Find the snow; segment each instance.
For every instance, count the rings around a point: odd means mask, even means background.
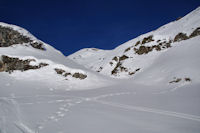
[[[125,49],[133,45],[139,40],[152,34],[155,40],[164,39],[173,39],[174,35],[180,32],[185,32],[189,35],[195,28],[200,27],[200,16],[199,18],[200,8],[198,8],[178,21],[172,22],[156,30],[138,37],[121,45],[113,50],[103,50],[91,48],[82,49],[66,58],[63,54],[47,44],[45,44],[46,51],[42,51],[34,48],[19,44],[11,47],[0,48],[0,55],[7,55],[11,57],[16,57],[24,60],[29,59],[34,59],[30,65],[37,65],[40,63],[46,63],[50,65],[34,70],[22,71],[15,71],[10,74],[6,72],[0,72],[0,133],[103,133],[131,133],[135,132],[142,133],[191,133],[199,133],[200,129],[200,75],[199,44],[200,36],[179,42],[175,42],[171,48],[160,51],[154,51],[150,53],[142,55],[137,55],[130,51],[124,53]],[[114,79],[110,72],[113,68],[109,63],[114,56],[121,56],[126,55],[131,58],[122,61],[123,66],[128,68],[130,72],[141,67],[141,70],[132,76],[127,76],[127,72],[120,73]],[[87,75],[86,79],[82,80],[71,77],[64,77],[56,73],[55,68],[59,68],[72,73],[79,72]],[[16,26],[0,23],[0,25],[11,27],[25,35],[32,37],[36,41],[40,41],[24,29]],[[174,77],[183,79],[179,82],[175,83],[169,83]],[[155,44],[151,42],[144,45],[150,46]],[[185,78],[190,78],[192,81],[185,81]],[[99,67],[104,67],[98,74]]]
[[[153,37],[154,41],[145,44],[145,46],[152,46],[159,43],[156,42],[161,39],[161,42],[172,40],[174,39],[177,34],[181,32],[190,35],[196,28],[200,27],[200,7],[197,8],[197,9],[180,19],[180,20],[172,22],[161,27],[156,30],[153,31],[142,35],[119,46],[112,50],[108,51],[109,50],[101,51],[96,51],[92,52],[92,55],[93,56],[84,56],[87,55],[91,52],[83,49],[67,57],[71,59],[77,63],[82,65],[95,71],[98,71],[101,66],[103,69],[100,73],[111,77],[124,79],[125,78],[129,78],[133,77],[131,76],[126,73],[120,73],[116,76],[113,76],[111,73],[115,66],[115,63],[112,67],[109,63],[113,60],[111,59],[116,56],[119,57],[123,55],[126,55],[131,58],[128,59],[123,62],[123,65],[127,66],[127,67],[130,72],[133,71],[138,68],[141,68],[141,70],[146,69],[154,62],[159,55],[160,53],[154,50],[151,54],[144,55],[140,56],[136,55],[132,47],[138,48],[140,46],[133,46],[135,45],[137,41],[141,41],[146,37],[153,35]],[[176,43],[172,43],[172,48],[176,45],[181,45]],[[125,49],[129,48],[130,47],[132,48],[128,51],[124,53]],[[167,49],[163,51],[167,51],[169,49]],[[99,59],[103,59],[104,60],[99,60]]]

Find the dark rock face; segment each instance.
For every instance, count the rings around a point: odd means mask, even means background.
[[[159,40],[160,43],[156,45],[150,46],[143,46],[143,45],[138,48],[140,49],[134,48],[135,53],[139,55],[146,54],[147,54],[155,49],[156,51],[160,51],[167,48],[170,48],[171,46],[172,41],[170,40],[169,42],[163,41],[165,42],[160,42]]]
[[[126,48],[124,52],[127,52],[132,48],[128,47],[127,50]]]
[[[135,52],[140,55],[145,54],[146,54],[151,51],[153,50],[149,47],[144,46],[140,46],[139,49],[135,49]]]
[[[140,41],[137,41],[135,45],[136,46],[140,44]]]
[[[119,56],[119,61],[120,61],[130,58],[128,56],[124,55],[120,57]]]
[[[0,72],[4,71],[4,65],[2,61],[0,61]]]
[[[111,72],[112,75],[116,75],[119,71],[120,69],[123,70],[124,70],[124,67],[122,67],[122,63],[120,62],[118,62],[115,67]]]
[[[45,63],[40,63],[40,64],[36,66],[35,64],[34,66],[30,65],[31,60],[32,61],[36,61],[33,59],[22,60],[18,58],[9,57],[4,55],[3,54],[1,58],[2,60],[0,62],[0,69],[1,73],[3,71],[11,73],[12,72],[15,70],[25,71],[27,70],[34,69],[38,69],[42,67],[49,65]]]
[[[192,34],[191,33],[190,38],[200,35],[200,27],[198,27],[198,28],[194,30]]]
[[[73,77],[81,79],[84,79],[88,76],[80,73],[75,73],[71,76]]]
[[[71,76],[75,78],[84,79],[88,76],[86,75],[81,73],[77,73],[79,72],[73,74],[65,71],[65,70],[57,68],[55,68],[55,70],[57,73],[58,74],[64,76],[64,77]]]
[[[191,82],[191,80],[188,76],[187,78],[185,78],[186,83],[187,82]]]
[[[0,47],[7,47],[17,44],[29,43],[32,47],[37,48],[35,49],[45,50],[45,48],[44,48],[42,43],[34,42],[28,37],[21,34],[17,31],[13,30],[12,28],[0,26]]]
[[[63,75],[61,74],[65,73],[65,71],[61,69],[55,68],[55,70],[57,73],[58,74]]]
[[[115,60],[117,63],[113,70],[111,72],[112,75],[115,75],[120,72],[128,72],[128,69],[126,67],[122,66],[122,61],[129,58],[129,57],[125,55],[121,55],[123,56],[119,57],[119,60],[117,57],[113,57],[117,59]]]
[[[148,43],[155,40],[153,40],[153,35],[151,35],[149,36],[144,38],[142,42],[142,44]],[[137,44],[137,43],[136,42],[136,44]]]
[[[176,35],[174,39],[174,42],[178,42],[183,40],[187,40],[188,38],[188,36],[184,33],[180,33]]]

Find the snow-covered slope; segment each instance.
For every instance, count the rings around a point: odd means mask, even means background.
[[[1,39],[0,55],[1,59],[0,61],[1,65],[1,76],[10,77],[20,80],[25,80],[23,81],[30,80],[34,81],[37,80],[43,83],[51,84],[57,86],[70,86],[71,88],[80,89],[86,88],[90,88],[90,87],[94,88],[98,86],[99,87],[107,84],[103,77],[99,76],[79,65],[68,59],[59,51],[55,49],[51,46],[39,40],[32,35],[24,29],[14,25],[4,24],[6,23],[0,23],[1,33],[0,39]]]
[[[147,69],[151,66],[155,66],[158,58],[162,55],[166,55],[170,52],[172,48],[183,44],[187,39],[186,43],[195,45],[198,41],[194,42],[194,38],[198,38],[195,40],[199,40],[200,30],[200,7],[197,9],[180,19],[165,25],[156,30],[140,36],[123,44],[119,46],[113,50],[107,51],[93,51],[91,57],[91,50],[87,50],[83,49],[67,57],[82,65],[93,70],[102,74],[117,78],[131,78]],[[189,67],[187,63],[185,63],[184,67]],[[183,47],[179,47],[180,52]],[[191,48],[194,45],[190,45]],[[193,71],[195,70],[190,70]]]
[[[140,36],[119,46],[113,50],[103,50],[92,48],[83,49],[73,54],[66,58],[63,54],[47,44],[36,38],[24,29],[10,24],[0,23],[0,133],[105,133],[191,133],[199,133],[200,129],[200,59],[199,46],[200,36],[200,8],[198,8],[181,19],[170,23],[156,30]]]

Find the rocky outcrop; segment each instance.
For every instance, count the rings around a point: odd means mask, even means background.
[[[200,35],[200,27],[197,28],[193,31],[189,37],[191,37],[189,38],[195,37],[199,35]]]
[[[200,27],[196,28],[190,35],[191,36],[188,36],[184,33],[180,33],[175,36],[174,41],[175,42],[189,39],[200,35]]]
[[[168,82],[171,83],[178,83],[182,80],[186,82],[191,82],[191,79],[188,77],[181,79],[183,78],[178,78],[174,77],[172,81]]]
[[[146,37],[142,40],[142,44],[148,43],[154,41],[153,39],[153,35],[149,35],[151,36]],[[136,44],[137,46],[137,43]]]
[[[17,31],[12,29],[12,28],[0,26],[0,47],[7,47],[18,44],[22,44],[27,43],[29,44],[34,48],[42,50],[46,50],[45,49],[43,45],[43,43],[39,42],[35,42],[31,39],[28,37],[23,35]]]
[[[76,72],[73,74],[69,72],[66,72],[65,70],[58,68],[53,69],[57,72],[56,73],[65,77],[71,76],[75,78],[82,79],[80,80],[87,78],[87,75],[77,72]]]
[[[28,59],[24,60],[17,58],[6,56],[7,55],[3,55],[1,56],[0,67],[0,72],[4,72],[3,71],[11,73],[15,70],[26,71],[32,69],[38,69],[42,67],[49,65],[45,63],[39,63],[39,65],[30,65],[30,62],[34,61],[35,63],[35,59]]]
[[[114,68],[111,72],[111,74],[116,76],[118,74],[116,73],[123,72],[128,72],[128,69],[126,67],[122,66],[122,62],[130,57],[127,57],[129,56],[123,55],[119,57],[116,57],[116,56],[111,60],[113,60],[118,63],[116,65]]]
[[[187,36],[186,33],[183,33],[181,32],[176,35],[173,40],[169,40],[168,42],[164,39],[166,41],[157,40],[156,45],[148,46],[142,45],[144,44],[149,42],[154,41],[153,38],[153,36],[145,37],[142,42],[141,45],[140,42],[141,41],[137,41],[134,48],[133,48],[136,54],[140,55],[145,54],[147,54],[155,49],[157,51],[163,50],[171,47],[171,43],[174,42],[178,42],[192,38],[197,36],[200,35],[200,27],[197,28],[192,32],[190,36]],[[131,47],[130,47],[126,49],[125,52],[129,51]],[[140,45],[139,48],[137,48],[135,47],[139,45],[140,43],[141,47]]]
[[[80,73],[76,72],[78,73],[75,73],[71,76],[73,77],[81,79],[85,79],[87,76],[87,75]]]
[[[174,42],[178,42],[183,40],[187,40],[188,38],[188,36],[184,33],[180,33],[176,35],[174,39]]]

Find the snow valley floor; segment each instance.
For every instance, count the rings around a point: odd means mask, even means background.
[[[15,84],[14,80],[4,85],[7,86],[14,86],[9,89],[5,89],[4,92],[8,92],[11,91],[10,95],[6,96],[5,95],[1,96],[1,131],[30,132],[67,132],[71,133],[75,132],[82,133],[94,132],[98,133],[105,132],[113,132],[118,133],[125,132],[129,133],[134,132],[181,132],[186,133],[190,132],[194,133],[198,133],[200,130],[199,92],[200,94],[199,85],[200,84],[190,85],[189,84],[179,88],[166,88],[163,86],[143,86],[128,82],[125,84],[121,83],[118,85],[111,86],[98,89],[74,91],[66,90],[58,90],[54,88],[48,88],[45,86],[28,83],[24,86],[24,82],[16,88]]]
[[[67,57],[53,47],[34,37],[31,33],[20,27],[4,23],[0,23],[0,124],[0,133],[135,133],[200,133],[200,127],[200,59],[199,46],[200,36],[200,8],[198,8],[180,19],[165,25],[156,30],[140,36],[121,45],[113,50],[102,50],[94,48],[85,48]]]

